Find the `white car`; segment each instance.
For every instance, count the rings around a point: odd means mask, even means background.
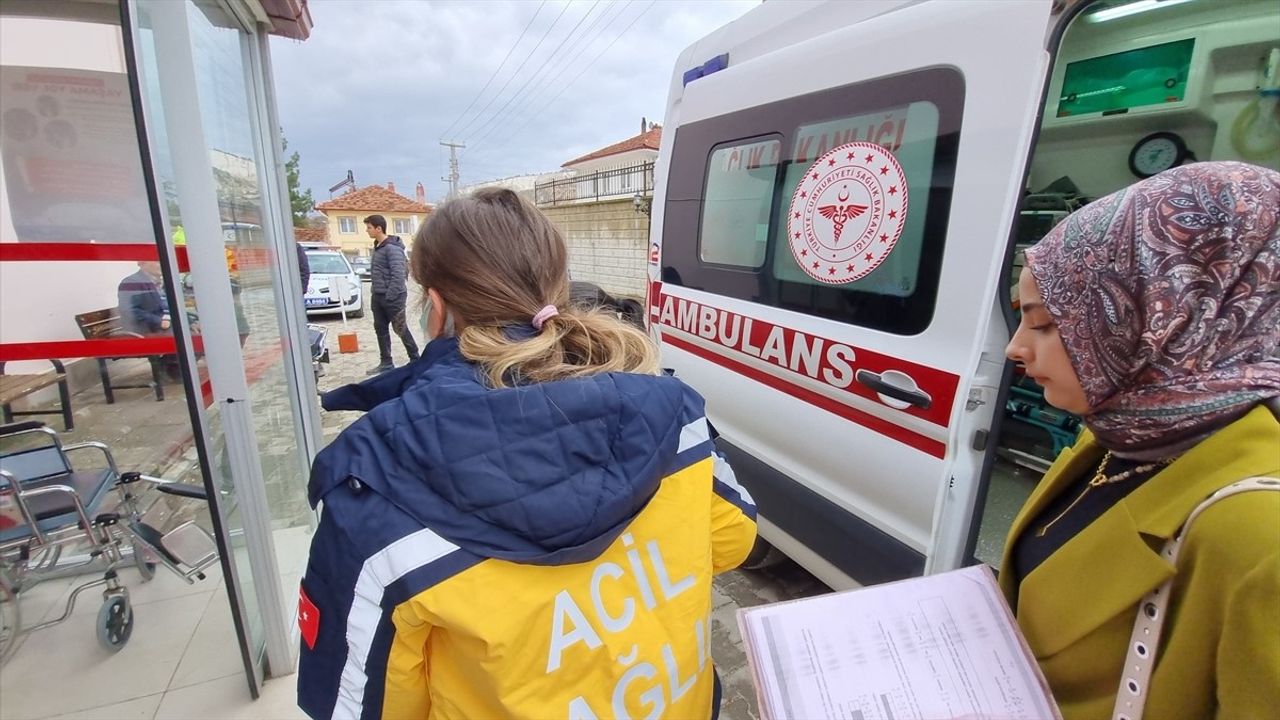
[[[341,314],[345,306],[346,317],[355,318],[363,317],[364,311],[360,280],[345,256],[337,250],[307,248],[306,252],[311,274],[304,296],[304,304],[306,313],[309,317],[313,316]],[[332,297],[333,278],[341,278],[340,283],[345,284],[346,298]]]

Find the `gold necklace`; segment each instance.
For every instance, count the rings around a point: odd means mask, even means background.
[[[1112,458],[1112,451],[1107,451],[1104,456],[1094,475],[1083,490],[1060,514],[1043,526],[1037,533],[1037,537],[1044,537],[1052,525],[1058,522],[1084,498],[1091,489],[1105,485],[1117,483],[1126,480],[1136,474],[1145,473],[1158,467],[1169,464],[1170,460],[1164,460],[1140,465],[1112,476],[1105,475],[1104,470]]]

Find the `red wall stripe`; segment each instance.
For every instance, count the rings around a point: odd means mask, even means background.
[[[904,428],[896,424],[852,407],[819,393],[782,379],[751,366],[689,342],[665,332],[662,341],[808,403],[895,440],[940,459],[945,457],[946,447],[944,443]]]
[[[158,251],[154,243],[131,243],[19,242],[15,243],[0,243],[0,262],[63,261],[123,261],[158,260]],[[175,248],[180,272],[189,272],[189,260],[186,246],[179,246]]]
[[[176,354],[176,341],[171,336],[136,337],[102,339],[0,344],[0,362],[51,359],[141,357]],[[203,352],[203,336],[193,336],[192,343],[197,354]]]

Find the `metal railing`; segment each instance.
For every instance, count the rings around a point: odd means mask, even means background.
[[[535,184],[535,202],[540,206],[549,206],[633,197],[638,194],[645,196],[652,195],[654,176],[654,162],[646,162],[632,166],[600,171],[583,175]]]

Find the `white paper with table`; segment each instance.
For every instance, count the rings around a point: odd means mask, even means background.
[[[738,616],[764,716],[772,719],[909,720],[975,718],[1007,720],[1043,720],[1061,717],[988,567],[971,567],[952,572],[803,600],[742,610]]]

